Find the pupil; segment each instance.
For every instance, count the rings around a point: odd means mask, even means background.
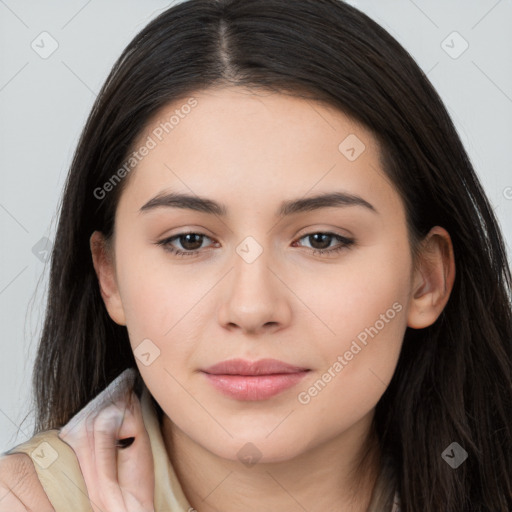
[[[195,250],[200,248],[202,244],[201,235],[193,234],[188,234],[180,237],[180,242],[183,247],[187,250]],[[196,241],[194,242],[193,240],[195,237]]]
[[[325,249],[329,247],[332,237],[332,235],[326,234],[318,233],[310,236],[314,241],[314,243],[311,243],[312,247],[318,249]],[[324,239],[324,243],[320,242],[320,247],[314,245],[318,242],[318,239],[322,239],[323,238]]]

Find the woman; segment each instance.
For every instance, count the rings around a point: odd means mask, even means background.
[[[496,218],[440,98],[412,58],[385,30],[359,11],[336,0],[268,0],[189,0],[162,13],[130,43],[107,79],[85,127],[67,181],[53,256],[48,310],[34,373],[38,420],[34,438],[10,451],[0,464],[4,493],[0,511],[45,504],[48,510],[159,511],[305,510],[462,512],[512,510],[511,274]]]

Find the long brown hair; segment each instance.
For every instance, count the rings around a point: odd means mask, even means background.
[[[33,375],[33,386],[37,412],[36,431],[62,426],[125,368],[136,367],[126,328],[115,324],[108,315],[101,298],[89,248],[89,237],[95,229],[111,237],[117,204],[128,177],[101,200],[93,193],[120,168],[149,118],[167,103],[213,86],[240,85],[325,101],[367,126],[382,145],[383,168],[405,203],[412,252],[432,226],[441,225],[451,234],[457,271],[451,298],[437,321],[427,329],[407,329],[394,377],[377,406],[374,422],[383,455],[393,461],[403,512],[463,512],[476,511],[509,512],[512,508],[512,333],[511,278],[504,243],[494,214],[443,103],[422,70],[390,34],[364,14],[338,0],[190,0],[169,8],[145,27],[126,48],[112,70],[98,96],[78,144],[65,187],[51,265],[47,310]],[[440,455],[454,441],[467,451],[468,459],[454,470]]]

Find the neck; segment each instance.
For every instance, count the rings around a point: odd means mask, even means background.
[[[183,490],[191,506],[198,512],[222,512],[274,510],[321,512],[328,510],[335,510],[343,512],[367,512],[379,472],[380,462],[380,451],[372,425],[373,412],[351,429],[308,450],[291,459],[279,462],[261,463],[246,467],[237,460],[229,460],[218,456],[192,440],[164,414],[162,429],[165,446]]]

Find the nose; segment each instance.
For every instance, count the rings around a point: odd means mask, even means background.
[[[285,327],[290,323],[292,316],[289,291],[280,278],[276,277],[278,273],[273,267],[273,263],[269,257],[268,252],[264,250],[254,261],[249,262],[236,253],[233,258],[233,269],[226,278],[220,298],[221,302],[218,311],[218,322],[225,328],[232,331],[238,330],[247,334],[259,334],[275,332]]]

